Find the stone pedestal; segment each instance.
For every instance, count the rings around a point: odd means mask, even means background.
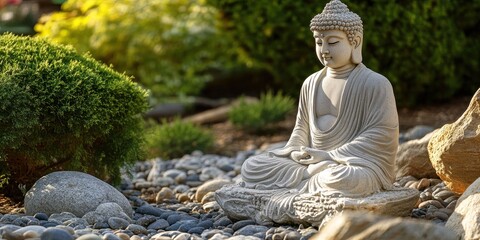
[[[293,192],[282,193],[281,190],[260,190],[244,188],[239,185],[228,185],[216,191],[216,200],[225,212],[228,217],[238,220],[247,219],[253,219],[259,224],[267,225],[272,223],[289,224],[303,224],[316,226],[320,226],[324,224],[333,216],[346,210],[362,210],[379,214],[395,216],[408,216],[415,205],[419,197],[419,193],[417,190],[408,188],[394,188],[393,190],[376,193],[363,198],[352,198],[333,196],[325,196],[321,194],[301,194]],[[274,198],[272,196],[278,197],[278,194],[285,194],[285,197],[292,197],[293,199],[291,206],[275,206]],[[289,213],[279,217],[279,212]],[[271,206],[274,206],[276,212],[273,212]]]

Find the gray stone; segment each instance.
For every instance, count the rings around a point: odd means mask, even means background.
[[[116,217],[124,219],[130,222],[132,221],[129,216],[128,216],[124,213],[122,208],[116,203],[112,202],[108,202],[110,203],[103,203],[98,206],[94,211],[86,213],[82,218],[86,220],[89,224],[94,224],[100,222],[106,222],[109,218],[114,217]]]
[[[137,224],[145,227],[156,221],[157,221],[157,217],[149,215],[145,215],[147,216],[144,216],[136,220],[135,223]]]
[[[164,177],[168,177],[172,179],[174,179],[178,176],[181,175],[186,174],[185,172],[177,169],[172,169],[168,170],[164,172],[163,172],[162,176]]]
[[[18,217],[17,215],[7,214],[3,215],[0,219],[0,223],[6,224],[10,224],[14,222]]]
[[[258,233],[262,233],[264,234],[267,232],[268,228],[269,227],[257,225],[248,225],[244,227],[236,231],[235,230],[234,236],[243,235],[248,236],[252,236]]]
[[[135,234],[148,234],[148,233],[147,229],[142,226],[135,224],[131,224],[127,226],[126,230],[130,230],[131,231]]]
[[[44,213],[37,213],[33,216],[39,220],[48,220],[48,215]]]
[[[145,204],[135,210],[135,212],[142,214],[145,214],[160,217],[165,211],[155,207],[149,204]]]
[[[233,224],[232,228],[235,232],[236,231],[248,225],[255,225],[255,221],[251,220],[240,220],[242,221],[238,221]]]
[[[112,233],[107,233],[103,235],[103,240],[122,240],[121,238],[116,235]]]
[[[232,221],[226,216],[223,217],[214,222],[213,226],[215,227],[224,226],[229,226],[227,225],[232,224]]]
[[[125,229],[129,224],[130,223],[126,220],[121,218],[115,217],[110,217],[107,222],[110,227],[110,228],[115,229]]]
[[[75,238],[69,232],[63,229],[57,228],[47,228],[42,234],[40,238],[42,240],[72,240]]]
[[[157,220],[149,225],[148,225],[147,229],[155,229],[153,230],[165,229],[171,225],[165,220],[163,219],[159,219]]]
[[[32,215],[41,212],[48,214],[64,212],[70,212],[80,217],[87,213],[96,209],[98,205],[102,203],[113,202],[117,203],[127,215],[131,216],[133,212],[129,202],[120,192],[110,185],[90,175],[81,172],[67,171],[59,171],[47,175],[39,179],[27,193],[24,200],[25,210],[28,215]]]

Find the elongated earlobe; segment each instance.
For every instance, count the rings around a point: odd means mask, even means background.
[[[362,38],[360,35],[356,35],[354,40],[353,43],[353,48],[351,57],[352,63],[357,64],[361,63],[362,61]]]

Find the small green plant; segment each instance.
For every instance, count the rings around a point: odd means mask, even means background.
[[[133,163],[142,158],[141,146],[144,142],[142,113],[147,109],[147,92],[126,76],[115,71],[87,55],[80,55],[73,48],[52,44],[45,40],[28,37],[21,37],[7,34],[0,37],[0,185],[4,185],[1,190],[7,194],[19,194],[19,186],[25,186],[26,190],[39,178],[51,172],[61,170],[74,170],[87,172],[100,178],[114,182],[120,181],[120,169],[124,166]]]
[[[275,95],[270,91],[261,95],[259,102],[252,103],[248,103],[242,99],[238,105],[232,108],[232,109],[229,113],[229,119],[233,125],[248,131],[257,132],[265,130],[268,125],[283,120],[289,112],[291,112],[294,107],[294,101],[291,97],[285,96],[280,92]]]
[[[176,119],[171,122],[163,121],[161,125],[154,126],[150,128],[149,136],[147,142],[148,142],[149,154],[152,157],[160,157],[166,159],[176,158],[192,152],[195,150],[206,151],[210,149],[213,145],[213,135],[209,132],[191,123],[183,121],[180,119]]]

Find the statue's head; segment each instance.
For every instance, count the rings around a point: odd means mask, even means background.
[[[338,60],[346,61],[348,60],[350,63],[357,64],[362,62],[362,52],[361,52],[363,37],[363,27],[361,18],[356,14],[350,11],[346,5],[339,0],[331,0],[325,7],[321,13],[316,15],[311,21],[310,28],[314,34],[314,37],[317,44],[317,55],[324,66],[327,66],[334,63],[329,63],[329,52],[336,51],[336,54],[349,59],[335,59],[332,55],[333,61],[337,60],[337,65],[339,64]]]

